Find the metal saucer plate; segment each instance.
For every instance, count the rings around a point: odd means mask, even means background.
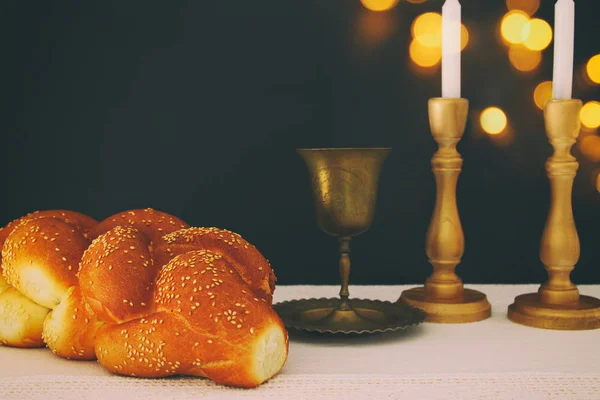
[[[292,328],[296,330],[329,334],[371,334],[395,331],[417,325],[425,321],[427,316],[425,312],[409,305],[385,301],[362,299],[349,299],[352,311],[342,311],[336,310],[340,302],[340,298],[311,298],[281,302],[273,305],[274,310],[278,313],[287,329]]]

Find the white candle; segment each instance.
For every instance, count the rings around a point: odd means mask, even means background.
[[[574,28],[575,8],[573,0],[558,0],[555,5],[554,47],[553,89],[553,99],[570,99],[572,95],[574,42]]]
[[[461,98],[461,92],[461,6],[458,0],[446,0],[442,8],[442,97],[453,98]]]

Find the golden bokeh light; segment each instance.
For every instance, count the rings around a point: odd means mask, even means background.
[[[415,39],[411,43],[409,49],[409,54],[412,61],[417,65],[421,67],[432,67],[436,65],[440,62],[441,58],[441,47],[438,46],[434,47],[425,46]]]
[[[590,134],[585,136],[578,141],[579,145],[579,149],[584,156],[588,159],[592,161],[596,162],[600,161],[600,137],[595,134]]]
[[[529,49],[524,46],[520,45],[511,46],[508,53],[511,64],[519,71],[523,72],[527,72],[532,71],[538,67],[542,59],[542,55],[540,51],[534,51]]]
[[[506,5],[508,10],[512,11],[513,10],[519,10],[524,12],[530,16],[534,14],[539,8],[540,4],[540,0],[506,0]]]
[[[594,101],[590,101],[584,105],[581,111],[580,117],[583,125],[588,128],[594,129],[600,127],[600,102]]]
[[[593,56],[588,62],[586,66],[586,69],[588,76],[592,82],[599,84],[600,84],[600,54]]]
[[[417,4],[421,4],[427,1],[428,0],[406,0],[410,3]]]
[[[529,22],[529,18],[527,14],[522,11],[516,10],[507,13],[503,18],[501,25],[501,34],[504,40],[511,44],[520,44],[525,39],[523,35],[526,24]]]
[[[600,191],[600,174],[599,172],[596,176],[596,189],[599,193]]]
[[[364,7],[372,11],[384,11],[388,10],[392,8],[397,4],[399,0],[361,0],[362,3]]]
[[[429,12],[417,17],[414,21],[411,28],[412,35],[414,39],[424,46],[432,47],[441,46],[442,34],[442,17],[439,13]]]
[[[523,44],[526,47],[531,50],[540,51],[548,47],[552,39],[553,34],[552,29],[548,23],[541,19],[535,18],[530,20],[524,25],[522,34]]]
[[[495,135],[500,133],[506,129],[507,123],[507,119],[506,115],[500,108],[496,107],[489,107],[482,112],[480,117],[480,121],[482,129],[487,133],[491,135]]]
[[[469,34],[468,29],[464,26],[466,25],[461,25],[461,50],[464,50],[467,45],[469,41]]]
[[[414,21],[411,28],[412,37],[419,42],[422,46],[433,47],[442,47],[442,17],[440,13],[428,12],[417,17]],[[468,43],[469,39],[469,33],[467,28],[462,23],[461,28],[461,50],[464,50]]]
[[[355,42],[358,48],[362,51],[368,51],[373,49],[379,44],[389,38],[394,32],[397,26],[394,17],[390,13],[374,12],[365,11],[365,12],[360,13],[355,29]]]
[[[544,81],[537,86],[534,91],[534,101],[536,105],[539,109],[543,109],[547,101],[552,98],[552,81]]]

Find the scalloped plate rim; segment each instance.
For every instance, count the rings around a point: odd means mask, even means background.
[[[357,335],[365,334],[384,333],[407,329],[408,328],[418,326],[427,320],[427,314],[422,310],[413,306],[405,304],[401,304],[401,306],[419,314],[420,314],[420,317],[414,319],[409,324],[396,326],[387,326],[382,328],[359,330],[338,330],[303,327],[295,324],[286,323],[283,317],[277,312],[277,308],[284,306],[296,304],[302,302],[323,301],[334,302],[340,299],[338,298],[333,298],[321,297],[319,298],[297,299],[284,301],[273,304],[273,308],[281,319],[285,326],[299,331],[335,334],[359,334]],[[349,301],[362,301],[380,304],[398,305],[398,303],[383,300],[371,299],[353,298]]]

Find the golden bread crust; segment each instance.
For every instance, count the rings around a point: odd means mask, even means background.
[[[156,283],[156,313],[120,324],[110,324],[101,328],[97,335],[96,350],[99,362],[108,370],[119,374],[146,377],[163,377],[179,374],[208,377],[218,383],[242,387],[254,387],[271,377],[280,370],[287,356],[288,346],[287,333],[281,321],[265,299],[257,298],[233,267],[223,256],[206,250],[199,250],[177,256],[162,269]],[[255,351],[262,346],[265,332],[274,332],[277,343],[270,351],[275,354],[276,364],[264,374],[256,369],[265,355]]]
[[[82,256],[79,278],[82,293],[86,301],[103,322],[122,322],[143,316],[153,311],[154,284],[158,272],[149,249],[150,241],[146,235],[132,227],[117,226],[96,238]]]
[[[186,222],[170,214],[159,211],[149,208],[145,209],[137,209],[120,212],[109,217],[100,222],[91,233],[92,240],[117,226],[132,227],[137,229],[149,237],[151,242],[155,243],[164,235],[189,226]]]
[[[82,298],[80,288],[76,286],[71,286],[57,307],[49,313],[44,322],[42,337],[47,346],[56,354],[66,359],[85,360],[95,360],[95,342],[96,332],[103,324],[85,303]]]
[[[39,305],[23,295],[13,287],[9,287],[0,294],[0,344],[14,347],[31,348],[44,347],[44,343],[42,339],[43,323],[50,310]]]
[[[194,228],[180,230],[163,236],[156,246],[154,253],[157,265],[164,265],[175,256],[196,250],[209,250],[225,258],[238,273],[244,281],[258,297],[264,299],[271,305],[272,297],[275,287],[276,277],[269,263],[257,249],[238,234],[227,230],[215,228]]]
[[[3,263],[4,268],[3,275],[7,282],[35,302],[47,308],[53,308],[57,306],[63,294],[72,286],[78,283],[77,274],[80,260],[89,242],[75,226],[53,217],[40,218],[25,220],[18,224],[7,238],[2,249]]]
[[[8,223],[4,228],[0,228],[0,253],[6,239],[19,224],[25,221],[40,218],[56,218],[62,220],[75,226],[83,233],[84,237],[88,238],[90,232],[98,223],[96,220],[88,216],[78,212],[66,210],[45,210],[43,211],[36,211],[19,218]],[[0,275],[2,272],[2,256],[0,255]]]

